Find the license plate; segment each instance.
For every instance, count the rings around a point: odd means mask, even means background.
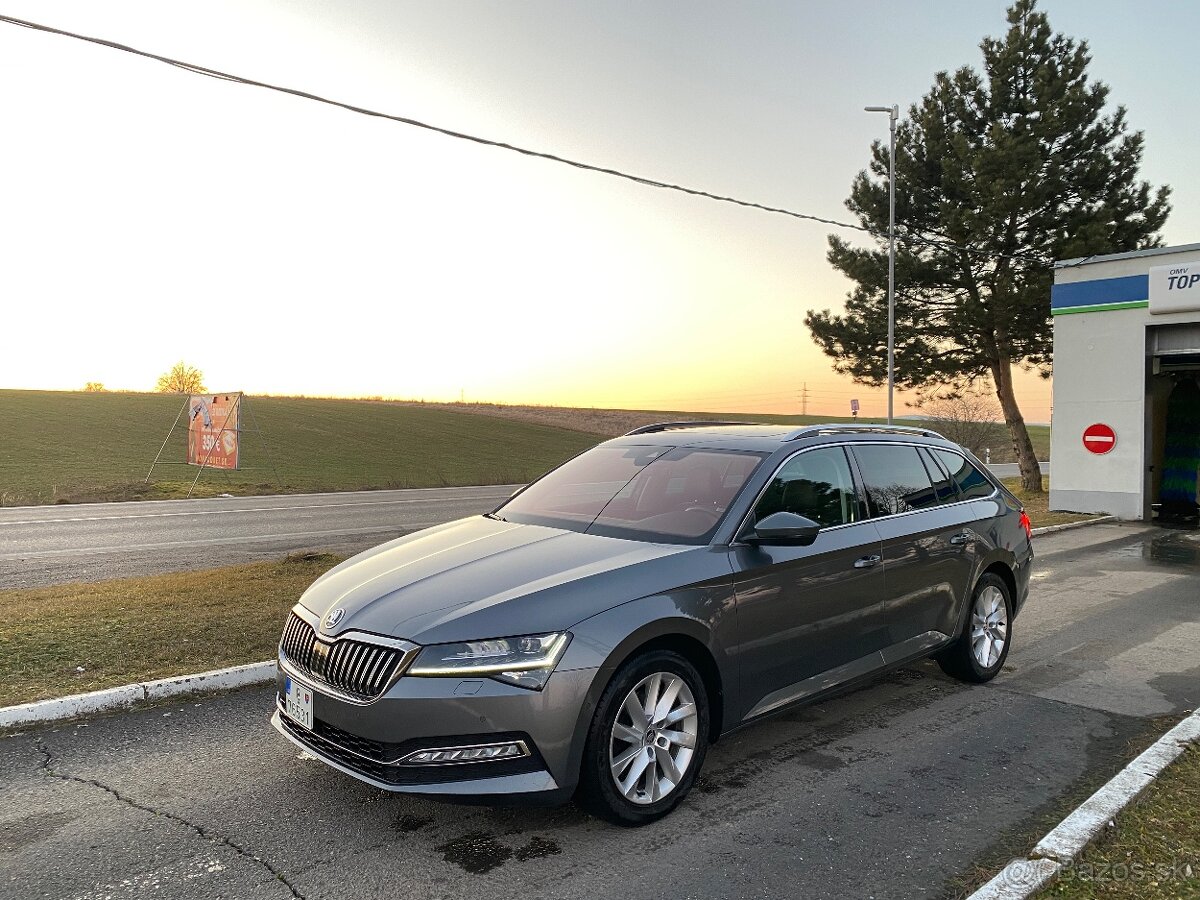
[[[313,725],[313,693],[311,689],[287,676],[285,680],[284,711],[287,716],[307,729],[312,731]]]

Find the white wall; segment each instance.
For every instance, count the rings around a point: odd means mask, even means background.
[[[1112,513],[1125,518],[1141,518],[1144,459],[1144,404],[1145,328],[1149,315],[1145,308],[1059,315],[1054,318],[1054,365],[1050,508]],[[1116,444],[1110,452],[1099,456],[1084,449],[1081,435],[1088,426],[1101,422],[1110,425],[1117,434]]]

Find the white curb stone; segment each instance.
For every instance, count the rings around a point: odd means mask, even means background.
[[[1099,524],[1110,522],[1117,521],[1117,516],[1107,515],[1091,519],[1048,526],[1044,526],[1032,529],[1032,535],[1036,537],[1044,534],[1048,534]]]
[[[1061,870],[1063,864],[1047,859],[1032,860],[1026,859],[1014,859],[996,876],[972,895],[968,900],[1023,900],[1047,885]]]
[[[274,679],[276,672],[276,663],[272,661],[264,661],[209,672],[163,679],[144,683],[145,699],[151,701],[183,694],[228,689],[268,682]]]
[[[1039,841],[1027,859],[1013,860],[994,878],[970,896],[969,900],[1024,900],[1035,895],[1075,858],[1191,744],[1200,742],[1200,710],[1196,710],[1162,736]]]
[[[0,729],[59,720],[116,709],[132,707],[139,704],[184,694],[231,689],[254,684],[267,683],[275,677],[275,661],[265,661],[201,673],[174,677],[48,700],[0,708]]]
[[[1154,776],[1126,768],[1100,789],[1039,841],[1033,850],[1034,857],[1048,857],[1065,863],[1072,860],[1101,833],[1107,824],[1145,789],[1153,780]]]

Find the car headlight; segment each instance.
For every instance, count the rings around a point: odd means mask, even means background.
[[[415,676],[440,677],[480,675],[534,690],[542,690],[571,638],[568,632],[546,634],[427,646],[423,648],[406,674]]]

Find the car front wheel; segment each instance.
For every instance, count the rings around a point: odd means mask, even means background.
[[[998,575],[988,572],[979,579],[972,596],[971,605],[963,631],[958,640],[937,656],[940,667],[949,675],[967,681],[979,683],[989,681],[999,673],[1007,657],[1011,643],[1012,601],[1007,584]]]
[[[673,810],[693,786],[707,749],[709,722],[708,698],[702,680],[694,666],[681,655],[668,651],[653,651],[633,658],[619,669],[600,699],[588,733],[581,777],[582,798],[595,814],[621,825],[634,826],[650,823]]]

